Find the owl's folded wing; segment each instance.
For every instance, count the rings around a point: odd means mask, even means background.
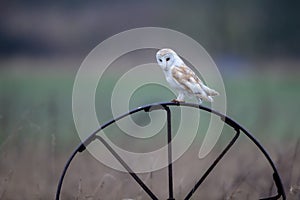
[[[198,77],[191,69],[184,65],[180,65],[182,66],[175,66],[172,70],[172,76],[177,83],[185,90],[189,93],[198,94],[203,92],[203,89],[201,88],[202,82]]]

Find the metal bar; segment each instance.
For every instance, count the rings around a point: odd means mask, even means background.
[[[171,121],[171,112],[169,108],[170,107],[165,107],[165,109],[167,113],[167,133],[168,151],[168,174],[169,192],[169,196],[168,200],[176,200],[174,199],[173,190],[173,176],[172,159],[172,138]]]
[[[258,148],[263,154],[271,166],[273,170],[273,179],[277,188],[277,191],[278,195],[276,195],[277,199],[281,196],[283,200],[287,199],[286,198],[286,195],[284,190],[283,185],[276,167],[271,158],[267,152],[261,144],[256,139],[256,138],[243,128],[240,129],[244,132],[244,133]]]
[[[143,110],[146,112],[150,112],[153,110],[166,110],[168,114],[169,111],[170,113],[169,106],[180,106],[193,107],[216,115],[220,117],[225,123],[233,128],[237,131],[242,131],[258,148],[263,154],[271,166],[274,172],[273,177],[277,190],[278,194],[276,196],[267,198],[265,199],[270,199],[282,197],[283,200],[287,199],[286,198],[285,192],[278,172],[273,162],[267,152],[264,148],[256,139],[253,135],[235,121],[223,114],[204,106],[196,104],[188,103],[161,102],[159,103],[155,103],[142,106],[132,110],[116,118],[109,121],[100,127],[95,131],[83,142],[79,145],[71,155],[66,164],[64,168],[61,176],[59,181],[56,193],[56,200],[59,200],[61,190],[64,178],[66,174],[68,168],[71,162],[77,153],[84,151],[86,146],[87,146],[95,139],[95,135],[101,130],[114,123],[119,120],[139,111]],[[172,146],[170,150],[168,146],[168,156],[169,162],[172,165],[168,167],[169,173],[169,186],[172,185],[171,189],[168,190],[171,194],[169,199],[173,198],[173,193],[172,160]],[[192,190],[188,195],[192,196],[193,192],[197,189],[219,161],[215,161],[201,178]],[[221,161],[221,159],[235,141],[240,133],[238,132],[231,142],[226,148],[229,146],[229,148],[223,150],[224,154],[219,156]],[[143,185],[144,184],[131,169],[131,176],[136,177],[135,179],[139,184],[139,179]],[[152,199],[157,199],[153,193],[148,189],[153,195]],[[171,132],[171,123],[167,123],[170,125],[170,134]],[[171,120],[171,114],[169,115]],[[188,196],[185,198],[188,199]],[[169,138],[168,143],[169,145]]]
[[[184,199],[186,200],[190,199],[193,194],[203,182],[210,173],[219,162],[232,146],[236,141],[240,134],[240,130],[238,129],[236,129],[236,133],[232,140],[230,142],[221,153],[215,160],[212,164],[203,175]]]
[[[284,195],[279,191],[277,195],[271,197],[263,198],[258,199],[261,200],[276,200],[280,199],[281,195],[283,200],[287,199],[286,198],[284,193]],[[277,185],[279,183],[277,179],[279,178],[277,174],[274,172],[273,175],[273,181],[274,179],[277,188],[279,188],[281,187]]]
[[[136,174],[127,164],[117,153],[101,136],[97,135],[96,134],[96,139],[100,140],[105,146],[112,154],[120,163],[134,179],[143,189],[153,200],[158,200],[158,198],[152,192],[144,183]]]
[[[274,197],[270,197],[271,199],[273,198],[277,198],[278,200],[281,196],[283,200],[287,199],[286,198],[286,196],[281,179],[277,170],[274,163],[271,158],[267,152],[264,148],[253,135],[240,125],[230,118],[222,114],[218,113],[219,114],[215,113],[220,116],[223,121],[230,126],[236,129],[238,128],[239,129],[250,139],[263,154],[264,156],[267,160],[273,170],[273,179],[277,188],[277,192],[278,194]],[[267,199],[269,198],[265,198],[263,199]]]
[[[64,178],[66,174],[67,170],[71,163],[71,162],[77,153],[79,148],[81,148],[81,143],[73,152],[69,159],[68,160],[64,168],[61,176],[59,180],[59,182],[57,188],[56,195],[55,199],[58,200],[59,200],[60,196],[60,194]]]

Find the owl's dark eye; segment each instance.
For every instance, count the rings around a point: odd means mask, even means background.
[[[162,59],[159,59],[160,62],[162,62]]]
[[[168,57],[167,56],[166,61],[169,61],[170,59],[170,57]]]

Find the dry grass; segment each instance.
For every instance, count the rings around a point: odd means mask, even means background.
[[[74,146],[70,145],[64,148],[58,147],[54,135],[46,139],[42,137],[35,139],[26,138],[21,140],[14,138],[4,144],[1,148],[0,171],[0,199],[54,199],[57,182],[67,158]],[[211,174],[196,192],[191,199],[256,199],[276,193],[273,183],[270,168],[255,147],[242,138],[235,145]],[[146,194],[134,181],[128,174],[112,170],[95,160],[88,152],[83,152],[76,157],[67,174],[62,190],[62,199],[144,199],[149,199]],[[266,145],[280,172],[283,180],[288,199],[300,199],[300,149],[299,142],[289,143],[285,142],[284,147],[274,143]],[[183,199],[186,194],[213,160],[220,150],[214,150],[209,156],[202,160],[197,159],[198,146],[194,144],[181,158],[174,163],[174,183],[176,199]],[[167,199],[167,177],[166,168],[155,172],[139,175],[160,199]],[[220,142],[219,146],[224,146]]]

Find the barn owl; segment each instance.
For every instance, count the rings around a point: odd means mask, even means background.
[[[186,65],[180,57],[171,49],[166,48],[160,50],[156,53],[156,57],[158,64],[162,69],[164,73],[166,79],[170,86],[177,90],[179,94],[176,99],[172,100],[174,102],[184,102],[185,96],[195,96],[201,105],[203,99],[204,100],[209,102],[213,102],[213,96],[219,95],[218,92],[206,86],[192,70],[188,67]]]

